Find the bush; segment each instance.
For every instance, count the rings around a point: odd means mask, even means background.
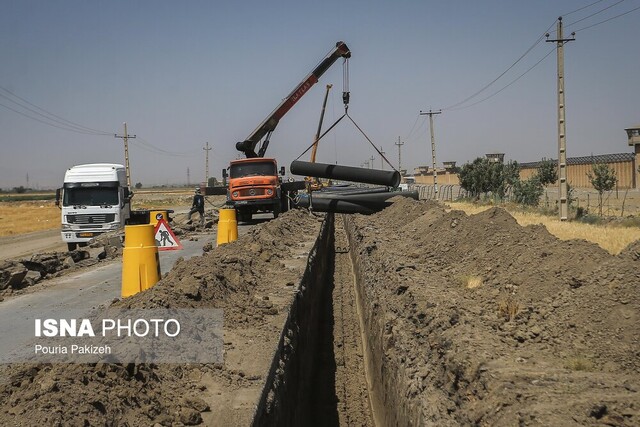
[[[579,222],[594,225],[600,224],[602,222],[602,218],[596,215],[590,214],[586,214],[577,219]]]
[[[538,166],[536,174],[540,182],[544,186],[556,183],[558,175],[557,172],[557,163],[551,160],[543,158]]]
[[[516,181],[513,187],[514,200],[517,203],[528,206],[537,206],[540,198],[544,192],[544,188],[538,176],[535,175],[526,181]]]

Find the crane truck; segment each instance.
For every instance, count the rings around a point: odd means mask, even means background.
[[[264,157],[272,134],[280,120],[339,58],[345,58],[345,63],[352,54],[344,42],[340,41],[332,50],[257,127],[245,140],[236,144],[237,150],[244,154],[246,158],[232,161],[228,169],[223,170],[223,177],[228,180],[227,204],[235,207],[240,221],[250,221],[253,214],[260,212],[271,212],[276,217],[288,208],[288,200],[287,193],[294,190],[304,188],[304,182],[298,183],[291,183],[283,182],[283,177],[285,173],[284,166],[279,171],[276,159]],[[347,106],[349,98],[349,92],[345,91],[343,95],[343,101]],[[258,149],[258,144],[262,141]]]

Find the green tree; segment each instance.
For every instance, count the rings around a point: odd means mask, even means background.
[[[485,158],[478,157],[471,163],[464,164],[460,170],[459,177],[461,187],[467,191],[473,198],[479,198],[480,195],[489,191],[488,160]]]
[[[540,163],[537,169],[536,174],[540,183],[544,186],[556,183],[558,177],[557,170],[557,163],[552,160],[543,158]]]
[[[592,171],[586,173],[592,185],[598,192],[598,199],[599,215],[603,217],[603,199],[604,193],[612,191],[614,189],[617,182],[617,178],[614,169],[607,164],[603,163],[594,163],[592,166]]]
[[[137,189],[143,188],[141,187],[143,186],[142,183],[138,182],[139,183],[136,183],[134,187]]]
[[[217,178],[213,177],[209,177],[207,186],[209,187],[213,187],[217,186]]]
[[[502,200],[505,196],[511,186],[518,180],[519,174],[519,166],[517,162],[510,162],[506,164],[493,162],[485,158],[478,157],[472,163],[468,163],[462,166],[459,173],[460,185],[464,189],[474,198],[478,198],[483,194],[491,193],[496,198]]]
[[[22,194],[27,192],[27,188],[24,187],[24,186],[21,186],[17,187],[13,187],[13,192],[14,192],[18,194]]]

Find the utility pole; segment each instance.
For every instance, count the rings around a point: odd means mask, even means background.
[[[190,171],[188,167],[187,170],[187,185],[188,187],[191,186],[190,179]]]
[[[121,138],[124,140],[125,158],[125,165],[127,181],[127,185],[131,190],[130,166],[129,162],[128,139],[131,138],[135,139],[137,135],[131,135],[133,136],[128,135],[127,130],[127,124],[128,123],[124,122],[124,135],[119,135],[115,134],[114,136],[117,138]]]
[[[376,157],[372,156],[370,158],[370,168],[372,169],[374,168],[374,164],[373,162],[375,158]]]
[[[383,151],[383,147],[381,145],[380,149],[381,159],[381,169],[384,170],[384,162],[383,164],[384,159],[384,155],[387,152]]]
[[[401,142],[401,139],[399,135],[397,143],[394,144],[398,147],[398,170],[402,175],[401,160],[401,148],[403,144],[404,146],[404,142]]]
[[[208,186],[209,170],[209,152],[212,148],[209,147],[209,143],[207,141],[206,143],[206,147],[203,147],[203,151],[204,149],[206,154],[205,167],[205,187]]]
[[[429,115],[430,125],[430,131],[432,151],[432,164],[433,168],[434,190],[435,195],[438,193],[437,176],[436,165],[435,142],[434,134],[433,117],[434,114],[441,114],[441,110],[435,111],[429,110],[429,112],[424,112],[420,111],[419,115]]]
[[[557,26],[557,39],[548,40],[549,34],[546,34],[547,38],[546,42],[552,42],[557,44],[557,80],[558,102],[558,163],[559,185],[559,213],[561,222],[568,220],[568,203],[567,170],[566,141],[565,104],[564,63],[564,43],[575,40],[575,32],[571,33],[571,38],[563,39],[563,34],[562,17],[559,16]]]

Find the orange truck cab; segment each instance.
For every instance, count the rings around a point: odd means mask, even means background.
[[[280,213],[282,202],[281,185],[284,168],[282,168],[279,175],[276,159],[270,158],[258,157],[236,160],[231,162],[229,168],[229,174],[227,200],[227,204],[234,206],[238,214],[238,221],[250,221],[254,213],[272,212],[276,219]]]

